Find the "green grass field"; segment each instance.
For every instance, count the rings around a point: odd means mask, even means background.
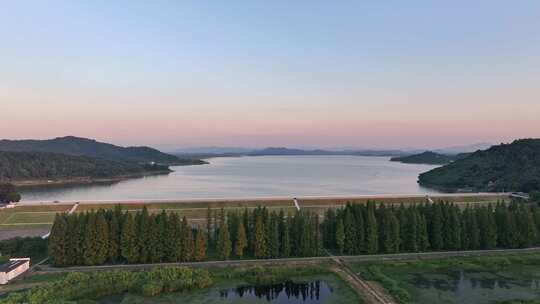
[[[185,216],[191,221],[197,223],[204,223],[207,213],[207,208],[210,207],[215,212],[223,208],[227,210],[242,210],[246,208],[255,208],[261,205],[273,210],[283,210],[287,213],[293,213],[296,209],[291,199],[255,199],[253,200],[223,201],[172,202],[134,203],[121,203],[122,209],[135,212],[146,206],[151,213],[165,211],[170,212],[177,212],[181,217]],[[67,204],[59,204],[55,205],[38,205],[28,206],[20,205],[14,208],[0,210],[0,231],[7,230],[46,228],[51,226],[56,213],[69,211],[73,205]],[[299,198],[299,205],[305,210],[309,210],[321,215],[329,208],[338,208],[349,202],[356,204],[364,204],[369,200],[387,204],[399,204],[424,203],[426,198],[418,197],[386,197],[376,198],[372,197],[352,198]],[[471,203],[478,204],[494,203],[504,198],[496,195],[474,196],[464,194],[460,195],[440,197],[433,196],[434,200],[443,199],[464,206]],[[84,212],[101,208],[110,209],[115,208],[115,204],[89,204],[79,204],[76,212]]]

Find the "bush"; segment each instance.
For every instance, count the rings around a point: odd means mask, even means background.
[[[194,288],[202,288],[209,287],[212,283],[212,279],[208,270],[195,270],[184,267],[168,267],[166,268],[155,268],[148,272],[120,271],[103,271],[92,273],[84,273],[74,272],[70,273],[62,279],[29,289],[23,292],[12,293],[6,298],[0,300],[0,304],[28,303],[32,304],[51,303],[60,303],[71,300],[92,299],[97,299],[104,296],[121,293],[128,291],[141,293],[145,296],[154,296],[164,292],[182,291]]]
[[[141,289],[142,293],[145,297],[150,297],[158,295],[163,291],[163,284],[154,282],[149,282],[151,283],[144,284]]]
[[[378,266],[369,266],[368,269],[372,276],[374,280],[378,281],[380,283],[401,303],[409,303],[411,300],[411,295],[404,289],[400,287],[398,282],[389,277],[384,274]]]

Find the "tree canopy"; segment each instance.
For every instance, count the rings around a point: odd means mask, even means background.
[[[457,160],[445,166],[420,174],[418,182],[422,185],[452,191],[518,191],[529,192],[540,189],[540,139],[523,139],[514,141],[510,144],[503,144],[489,148],[488,150],[475,152],[462,159]]]

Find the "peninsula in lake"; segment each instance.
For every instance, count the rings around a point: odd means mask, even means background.
[[[419,154],[395,157],[391,158],[391,161],[413,164],[423,164],[442,165],[447,164],[457,159],[462,158],[466,156],[466,154],[449,155],[437,153],[431,151],[427,151]]]
[[[122,147],[85,138],[69,136],[46,140],[0,140],[0,182],[8,182],[23,186],[46,185],[74,183],[88,183],[120,180],[148,175],[165,174],[172,172],[168,166],[207,164],[203,161],[198,159],[186,159],[171,155],[149,147]]]
[[[492,192],[513,191],[531,192],[540,188],[540,139],[520,139],[508,144],[496,145],[484,151],[477,151],[463,158],[421,174],[419,178],[419,185],[435,188],[447,191],[488,191]]]

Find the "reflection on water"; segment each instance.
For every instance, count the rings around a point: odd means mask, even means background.
[[[129,303],[148,304],[177,304],[222,303],[259,303],[282,304],[320,304],[333,300],[329,298],[333,292],[332,288],[324,281],[314,281],[301,283],[289,282],[268,285],[248,286],[242,286],[235,288],[224,290],[220,290],[213,288],[206,290],[195,290],[178,293],[164,294],[154,297],[146,297],[129,293],[113,295],[99,299],[98,304],[125,304]]]
[[[283,197],[310,196],[395,194],[426,194],[434,191],[420,187],[417,183],[418,174],[436,167],[429,165],[403,164],[398,162],[391,162],[388,157],[334,156],[263,156],[259,157],[214,158],[210,160],[210,165],[171,167],[175,171],[167,175],[149,176],[105,184],[62,187],[29,188],[21,189],[23,201],[60,201],[125,200],[190,199],[260,197],[279,196]]]
[[[472,272],[457,271],[441,274],[410,274],[409,283],[420,290],[419,295],[419,303],[429,303],[435,301],[442,303],[491,303],[494,301],[500,301],[516,299],[521,299],[525,300],[538,298],[540,294],[540,280],[536,279],[522,279],[500,276],[492,273],[484,272]]]
[[[230,300],[241,298],[248,300],[253,299],[264,299],[270,303],[279,304],[312,303],[310,304],[322,303],[325,298],[334,291],[324,281],[317,281],[306,283],[297,283],[289,281],[284,283],[270,285],[256,286],[242,286],[232,289],[219,291],[220,298]]]

